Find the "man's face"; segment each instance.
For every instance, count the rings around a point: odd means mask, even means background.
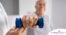
[[[43,15],[45,10],[45,3],[42,1],[38,1],[36,4],[36,11],[37,15]]]

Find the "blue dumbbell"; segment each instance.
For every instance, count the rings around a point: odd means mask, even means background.
[[[16,28],[20,28],[23,27],[23,23],[20,17],[18,18],[16,18],[16,23],[15,21],[16,24]]]
[[[39,18],[37,22],[37,25],[40,27],[38,28],[43,28],[44,26],[44,22],[43,18]]]

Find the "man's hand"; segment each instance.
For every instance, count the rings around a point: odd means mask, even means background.
[[[25,35],[26,33],[26,29],[22,28],[21,29],[15,28],[13,28],[9,30],[6,34],[7,35]]]
[[[28,25],[33,28],[34,27],[36,26],[37,20],[38,18],[35,16],[31,16],[29,19],[29,24]]]
[[[27,16],[23,16],[22,19],[23,24],[23,28],[26,28],[28,24],[28,17]]]
[[[35,27],[35,26],[37,22],[37,18],[38,20],[37,16],[33,16],[27,17],[28,16],[23,16],[22,19],[23,23],[23,27],[26,28],[27,27],[31,27],[31,28]]]

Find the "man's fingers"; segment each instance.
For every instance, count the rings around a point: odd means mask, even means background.
[[[27,23],[28,21],[27,16],[23,16],[22,20],[23,22],[23,27],[26,28],[27,27]]]

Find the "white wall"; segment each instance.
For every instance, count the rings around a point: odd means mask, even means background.
[[[34,12],[35,11],[34,7],[36,0],[19,0],[19,12],[21,16],[27,12]]]
[[[17,0],[0,0],[0,1],[5,9],[7,14],[10,15],[15,15],[19,14],[19,1]]]
[[[52,0],[52,16],[54,27],[54,29],[61,28],[65,28],[66,30],[66,0]]]

